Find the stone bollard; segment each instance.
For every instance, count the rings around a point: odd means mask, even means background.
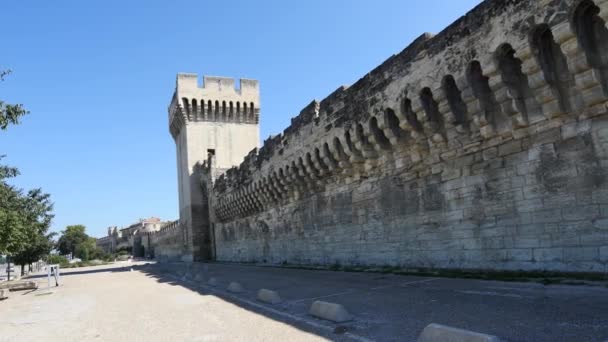
[[[419,342],[438,342],[442,341],[459,342],[499,342],[500,340],[498,337],[491,335],[484,334],[462,329],[455,328],[443,325],[433,323],[426,326],[416,341]]]
[[[309,312],[310,314],[317,317],[335,322],[343,322],[352,320],[352,316],[348,312],[343,306],[339,304],[321,301],[316,301],[312,303]]]
[[[238,293],[243,292],[243,287],[237,282],[232,282],[228,285],[227,290],[231,292]]]
[[[207,285],[215,287],[216,286],[218,286],[218,280],[215,278],[213,277],[208,280]]]
[[[5,296],[5,290],[1,289],[3,290],[0,290],[0,300],[3,300],[8,298],[9,297]]]
[[[281,299],[278,293],[275,291],[270,290],[266,289],[260,289],[258,292],[257,297],[260,301],[272,304],[277,304],[281,302]]]

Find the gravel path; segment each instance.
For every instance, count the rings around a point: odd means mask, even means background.
[[[0,302],[0,341],[173,341],[324,341],[324,338],[227,302],[213,295],[201,295],[182,286],[158,282],[144,273],[123,268],[126,264],[83,268],[66,273],[62,278],[62,285],[47,295],[40,295],[43,291],[29,293],[13,292],[8,300]],[[46,287],[46,278],[37,278],[41,285]]]

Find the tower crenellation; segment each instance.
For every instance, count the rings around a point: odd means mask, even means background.
[[[203,76],[203,84],[199,86],[197,74],[181,73],[177,75],[175,92],[169,108],[169,117],[172,134],[175,138],[184,123],[201,121],[248,124],[258,124],[260,110],[259,81],[251,79],[239,79],[238,88],[234,78],[211,76]]]

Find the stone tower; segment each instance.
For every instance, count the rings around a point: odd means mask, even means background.
[[[211,159],[211,171],[214,178],[229,168],[240,164],[248,153],[259,145],[259,120],[260,106],[258,80],[240,79],[240,86],[236,88],[234,79],[222,77],[204,76],[202,88],[198,84],[197,74],[177,74],[176,88],[169,107],[169,128],[176,145],[180,218],[180,223],[185,226],[186,241],[183,261],[204,260],[211,258],[210,233],[207,202],[202,193],[199,175],[195,167],[196,164]]]

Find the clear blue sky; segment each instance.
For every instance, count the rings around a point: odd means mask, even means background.
[[[110,225],[126,226],[141,217],[158,216],[166,220],[178,218],[175,149],[168,130],[167,107],[174,89],[176,73],[183,72],[259,79],[261,87],[261,138],[281,132],[301,109],[313,99],[321,99],[343,84],[351,84],[425,32],[436,33],[475,6],[480,0],[372,1],[347,0],[265,1],[81,1],[38,1],[3,1],[0,7],[2,22],[0,69],[13,69],[13,74],[0,84],[0,99],[13,103],[23,103],[31,113],[20,124],[0,133],[0,153],[8,156],[2,161],[19,168],[22,174],[11,183],[24,188],[41,187],[52,196],[55,206],[54,230],[62,230],[68,224],[85,224],[92,235],[101,237]]]

